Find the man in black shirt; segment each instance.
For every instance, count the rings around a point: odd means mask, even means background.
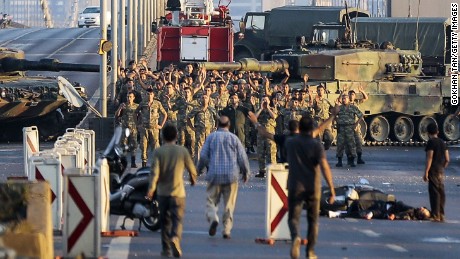
[[[300,121],[299,126],[300,134],[291,137],[286,140],[285,146],[288,147],[287,152],[287,161],[289,165],[289,170],[287,187],[288,191],[288,205],[289,209],[288,218],[288,223],[291,235],[292,245],[290,254],[292,258],[299,258],[300,254],[300,242],[301,240],[299,232],[300,228],[299,223],[302,210],[305,204],[307,212],[307,220],[308,224],[306,252],[307,258],[316,258],[314,250],[318,232],[318,221],[320,208],[321,186],[321,172],[330,190],[331,195],[328,200],[331,205],[335,200],[335,192],[330,169],[322,144],[312,136],[314,128],[314,122],[312,118],[303,116]]]
[[[426,162],[423,180],[428,183],[428,187],[431,210],[433,221],[444,222],[445,191],[444,188],[444,168],[446,168],[449,162],[449,153],[445,144],[442,140],[438,138],[438,129],[436,124],[432,123],[427,126],[427,131],[430,136],[425,149],[426,153]]]

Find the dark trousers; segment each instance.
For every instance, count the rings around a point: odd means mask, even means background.
[[[320,206],[320,193],[317,194],[304,192],[300,193],[289,191],[288,196],[288,205],[289,209],[288,214],[288,225],[290,230],[291,236],[292,241],[297,237],[300,237],[299,233],[300,229],[300,218],[301,214],[304,204],[307,211],[307,221],[308,225],[307,236],[308,242],[306,248],[307,255],[314,255],[314,248],[316,241],[318,233],[318,221]]]
[[[185,197],[159,196],[158,197],[160,216],[161,231],[162,247],[163,251],[171,250],[170,243],[170,239],[176,235],[181,241],[182,232],[183,228],[182,221],[184,215],[185,205]]]
[[[428,187],[430,202],[432,217],[435,218],[443,220],[444,219],[445,193],[444,184],[442,180],[438,179],[437,178],[434,182],[431,178],[429,181]]]

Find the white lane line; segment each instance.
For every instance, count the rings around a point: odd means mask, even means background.
[[[408,252],[408,250],[398,245],[394,244],[386,244],[386,248],[387,247],[392,250],[398,252]]]
[[[114,237],[108,246],[109,248],[106,255],[105,254],[105,258],[111,258],[121,259],[128,258],[130,245],[132,237]],[[133,225],[133,221],[128,220],[125,225],[127,229],[132,229]],[[121,225],[123,221],[123,217],[118,217],[117,221],[116,226],[120,226]]]
[[[366,235],[370,237],[379,237],[382,235],[378,233],[371,230],[358,230],[361,232]]]
[[[455,238],[445,237],[435,237],[433,238],[426,238],[422,239],[423,242],[440,243],[460,243],[460,240]]]
[[[46,58],[50,58],[65,48],[72,44],[77,40],[81,38],[85,35],[93,31],[94,30],[88,30],[86,31],[78,36],[78,37],[73,39],[66,44],[64,45],[60,48],[55,51],[47,56]]]

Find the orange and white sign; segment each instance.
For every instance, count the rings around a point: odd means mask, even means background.
[[[266,234],[267,238],[277,240],[290,240],[290,233],[287,222],[288,216],[287,180],[288,176],[287,164],[272,164],[268,166],[267,183],[266,208]]]
[[[52,214],[53,230],[62,230],[63,206],[63,199],[62,195],[63,185],[63,177],[61,167],[60,154],[56,152],[44,151],[45,152],[34,153],[29,159],[29,180],[47,181],[50,185],[51,191],[51,204]]]
[[[64,253],[65,257],[75,257],[82,254],[90,258],[97,258],[100,254],[101,240],[100,235],[101,231],[99,219],[100,217],[98,208],[100,199],[99,184],[99,179],[97,175],[73,174],[66,174],[65,177],[64,199],[65,203],[65,213],[63,233],[63,237]]]

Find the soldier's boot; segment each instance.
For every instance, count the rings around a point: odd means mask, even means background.
[[[131,168],[137,168],[137,166],[135,162],[135,156],[131,156]]]
[[[365,162],[366,161],[362,160],[362,154],[360,151],[358,154],[357,152],[358,159],[357,160],[357,164],[365,164]]]
[[[255,177],[262,178],[264,178],[266,173],[266,171],[264,170],[260,170],[258,174],[255,175]]]
[[[349,159],[348,157],[348,165],[350,165],[352,167],[356,167],[356,166],[354,162],[354,157],[350,157]]]
[[[142,162],[142,167],[147,167],[147,162],[145,161]]]
[[[347,155],[347,165],[350,166],[351,166],[351,157]]]
[[[337,162],[336,167],[343,167],[342,161],[342,157],[338,157],[338,164]]]

